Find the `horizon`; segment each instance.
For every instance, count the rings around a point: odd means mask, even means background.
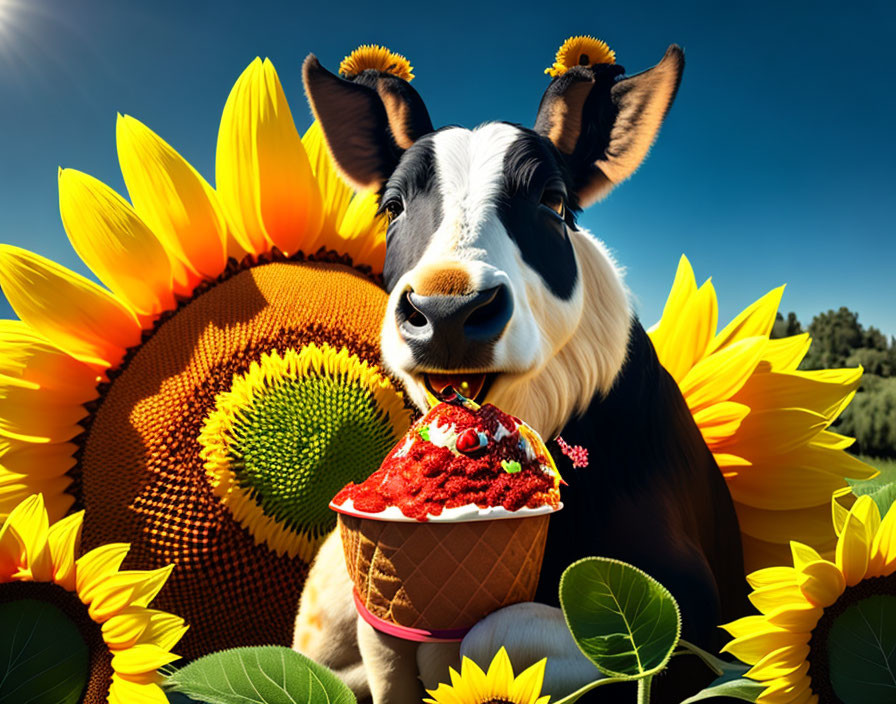
[[[755,4],[733,7],[697,1],[676,12],[662,5],[577,10],[562,14],[532,3],[516,4],[513,12],[470,2],[452,5],[453,12],[392,5],[390,14],[365,6],[306,7],[276,2],[248,11],[235,2],[178,4],[172,0],[128,7],[96,0],[67,3],[57,0],[0,0],[0,241],[33,250],[95,280],[71,248],[58,215],[56,169],[59,165],[87,171],[126,196],[115,153],[115,113],[134,115],[170,143],[213,184],[215,143],[221,110],[235,79],[256,55],[270,57],[277,68],[300,133],[312,122],[300,81],[301,60],[312,50],[331,71],[359,43],[379,43],[407,56],[414,67],[414,86],[422,95],[437,126],[503,120],[530,125],[548,77],[542,74],[560,43],[572,34],[591,34],[607,41],[630,75],[654,65],[671,42],[683,45],[687,59],[682,87],[648,159],[631,180],[579,216],[579,222],[608,245],[627,272],[626,280],[645,327],[658,321],[681,254],[689,257],[699,283],[712,276],[720,302],[719,327],[772,288],[787,283],[780,313],[795,312],[805,328],[816,314],[844,306],[858,313],[860,323],[896,337],[896,287],[891,270],[896,258],[894,178],[896,98],[888,88],[896,77],[887,46],[896,29],[896,7],[882,2],[857,3],[846,10],[834,3]],[[2,315],[14,316],[4,298]]]

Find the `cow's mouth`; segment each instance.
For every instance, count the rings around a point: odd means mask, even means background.
[[[442,398],[443,392],[450,386],[462,395],[473,400],[477,403],[483,403],[494,381],[498,377],[498,372],[481,373],[456,372],[452,373],[423,373],[423,380],[428,391],[438,398]]]

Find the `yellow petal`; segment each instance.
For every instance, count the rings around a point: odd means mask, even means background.
[[[673,320],[674,325],[669,332],[664,354],[659,360],[676,381],[682,382],[695,364],[702,358],[711,339],[714,334],[717,321],[717,299],[712,283],[708,279],[696,292],[684,306],[680,319]]]
[[[44,495],[47,514],[51,521],[63,517],[74,501],[74,496],[64,493],[71,483],[71,478],[64,475],[42,479],[35,479],[26,475],[14,474],[7,474],[0,470],[0,520],[4,520],[17,505],[34,493],[40,493]]]
[[[746,673],[745,677],[760,681],[765,681],[785,676],[795,672],[803,665],[809,653],[808,645],[793,647],[785,647],[769,652]]]
[[[101,629],[104,641],[111,650],[122,650],[131,648],[137,643],[149,624],[149,611],[140,607],[124,608],[104,622]]]
[[[786,647],[797,647],[807,644],[810,633],[792,633],[765,623],[763,627],[757,627],[748,634],[737,637],[722,648],[722,652],[728,652],[747,664],[753,665],[757,663],[770,651]],[[729,626],[723,626],[728,630]]]
[[[83,403],[96,397],[97,374],[91,368],[58,349],[24,322],[17,320],[0,320],[0,374],[21,380],[38,389],[52,391],[55,397],[75,403]]]
[[[796,370],[798,366],[808,351],[811,344],[808,332],[785,338],[769,340],[762,359],[769,364],[771,371],[780,372]]]
[[[125,183],[136,213],[156,235],[168,253],[183,265],[179,270],[185,275],[178,282],[181,293],[190,293],[202,277],[212,279],[218,276],[226,267],[226,223],[215,192],[202,176],[175,150],[145,125],[132,117],[119,115],[116,130],[119,160]]]
[[[155,682],[143,683],[132,681],[113,673],[108,698],[109,704],[168,704],[168,699],[162,689]]]
[[[725,443],[720,444],[720,448],[729,447],[750,448],[750,454],[740,453],[750,459],[789,452],[808,443],[821,433],[828,423],[824,416],[805,409],[789,408],[778,408],[751,412],[743,421],[735,434]]]
[[[535,704],[541,692],[547,659],[543,658],[529,667],[520,674],[513,683],[510,689],[510,700],[527,704]]]
[[[74,466],[75,461],[71,455],[78,449],[74,443],[48,444],[34,444],[0,437],[0,475],[8,475],[15,474],[38,480],[57,477],[62,475]],[[51,521],[59,519],[51,516]],[[45,495],[45,503],[49,499]]]
[[[687,373],[680,383],[681,390],[692,410],[697,410],[714,401],[727,400],[737,393],[753,373],[758,363],[766,342],[766,338],[753,337],[740,340],[700,360]],[[746,405],[752,405],[747,401],[740,401]]]
[[[723,401],[708,406],[692,414],[701,432],[707,445],[712,449],[723,444],[732,437],[750,412],[750,407],[730,401]]]
[[[96,369],[104,369],[119,363],[127,348],[140,342],[141,329],[133,313],[120,303],[108,292],[86,279],[43,257],[9,245],[0,245],[0,285],[18,316],[60,349]]]
[[[733,399],[755,408],[772,405],[781,408],[802,408],[812,410],[831,420],[835,418],[842,403],[858,386],[861,375],[861,370],[837,370],[840,374],[815,375],[811,372],[767,373],[759,373],[749,378]]]
[[[48,533],[48,543],[53,565],[53,581],[68,591],[74,591],[76,586],[75,571],[75,557],[79,550],[80,539],[83,522],[84,511],[82,510],[64,518],[51,526]]]
[[[893,503],[885,515],[877,531],[872,546],[872,556],[869,566],[869,576],[887,576],[896,571],[896,502]]]
[[[96,596],[96,592],[102,587],[106,579],[117,572],[131,546],[126,543],[110,543],[95,548],[82,556],[76,562],[76,587],[80,600],[86,604],[90,604]]]
[[[376,215],[378,208],[378,194],[374,192],[356,195],[351,202],[340,225],[338,249],[349,255],[355,264],[370,266],[376,272],[381,272],[385,255],[386,232],[388,224],[385,215]]]
[[[34,384],[0,374],[0,434],[8,437],[35,443],[59,443],[67,441],[84,432],[78,422],[88,414],[84,407],[57,395],[54,391],[37,389]]]
[[[149,615],[148,625],[138,639],[137,643],[152,643],[164,649],[169,650],[181,639],[188,629],[181,617],[165,612],[142,608],[143,612]]]
[[[801,570],[800,588],[807,600],[814,605],[822,608],[826,608],[834,603],[844,591],[846,585],[843,574],[835,564],[825,560],[807,565]]]
[[[750,572],[760,571],[773,565],[779,565],[788,561],[790,557],[789,547],[783,540],[783,536],[776,535],[775,539],[782,542],[772,542],[759,539],[742,532],[741,537],[743,548],[745,571]],[[829,542],[824,544],[824,549],[829,550],[832,557],[836,542],[832,530]]]
[[[221,204],[235,235],[248,252],[256,254],[269,250],[272,245],[288,253],[299,251],[319,233],[323,218],[321,196],[275,69],[269,60],[257,59],[250,64],[237,81],[226,103],[219,131],[216,162],[216,182]]]
[[[672,331],[678,323],[685,307],[690,299],[696,292],[697,288],[693,270],[686,256],[681,255],[676,273],[669,296],[666,301],[660,321],[649,330],[651,340],[661,361],[670,351],[669,339]]]
[[[84,173],[71,169],[60,169],[59,178],[60,210],[64,227],[72,244],[81,258],[102,281],[144,321],[174,307],[171,267],[165,249],[153,233],[136,214],[127,202],[105,184]]]
[[[327,146],[319,123],[315,119],[302,138],[302,142],[321,192],[324,215],[324,224],[321,231],[334,236],[338,231],[353,195],[353,191],[342,178],[335,167]]]
[[[796,541],[790,541],[790,546],[795,570],[802,571],[806,566],[823,560],[822,556],[812,547]]]
[[[735,501],[759,508],[778,510],[803,509],[827,504],[833,491],[846,485],[842,477],[822,470],[799,467],[778,459],[769,458],[757,462],[747,470],[738,471],[738,475],[728,481],[728,487]]]
[[[768,682],[768,686],[757,699],[757,704],[805,704],[812,694],[810,687],[811,681],[807,674],[810,662],[805,662],[793,672]]]
[[[711,342],[707,350],[708,355],[727,346],[750,337],[759,337],[768,338],[773,326],[784,288],[781,286],[769,292],[749,306],[731,321]]]
[[[0,583],[8,581],[25,564],[25,544],[18,532],[14,530],[7,517],[0,529]]]
[[[751,602],[761,613],[766,614],[784,607],[790,607],[805,604],[805,600],[797,584],[793,583],[777,584],[761,587],[753,591],[748,597]]]
[[[758,570],[749,574],[746,578],[751,587],[757,589],[784,584],[797,584],[797,573],[792,567],[776,566]]]
[[[842,532],[839,537],[836,552],[836,563],[843,575],[847,586],[855,586],[865,577],[871,553],[871,543],[873,534],[862,518],[871,521],[867,507],[869,503],[876,512],[876,506],[870,496],[861,496],[857,501],[855,505],[848,515]],[[879,513],[877,519],[879,525]]]
[[[727,624],[720,626],[725,630],[734,638],[741,638],[759,633],[764,633],[770,629],[764,615],[753,614],[736,620]],[[772,628],[772,631],[781,630]]]
[[[0,553],[5,553],[5,557],[0,557],[0,562],[8,564],[10,557],[16,558],[22,571],[27,572],[30,579],[34,581],[45,582],[52,580],[52,559],[47,543],[49,528],[49,523],[42,494],[34,494],[23,501],[10,512],[3,529],[5,536],[1,542]],[[16,556],[16,547],[22,550]]]
[[[505,648],[502,646],[497,652],[490,665],[486,674],[486,678],[491,688],[489,695],[496,696],[502,694],[506,694],[513,680],[513,672],[510,660]]]
[[[811,442],[811,445],[820,448],[834,450],[844,450],[855,444],[855,439],[827,430],[825,430],[814,437]]]
[[[802,509],[795,509],[783,511],[758,508],[735,502],[741,532],[764,541],[781,543],[785,548],[785,556],[789,553],[789,543],[791,539],[813,546],[821,550],[821,545],[834,538],[830,517],[830,510],[826,505]]]
[[[152,571],[134,570],[122,571],[107,577],[96,590],[89,608],[89,614],[94,621],[101,623],[123,609],[132,606],[147,606],[163,587],[174,565],[170,565]]]
[[[802,599],[802,603],[783,607],[767,614],[769,623],[789,631],[809,633],[814,629],[823,613],[823,609],[809,603]]]
[[[131,648],[115,652],[112,658],[112,666],[115,672],[125,677],[142,675],[148,673],[154,673],[158,668],[175,661],[180,657],[153,644],[138,644]]]

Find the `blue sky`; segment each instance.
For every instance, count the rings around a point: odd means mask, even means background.
[[[531,126],[555,49],[570,34],[591,33],[608,41],[630,74],[655,64],[672,41],[685,47],[687,66],[678,99],[647,162],[633,178],[579,220],[605,241],[628,271],[627,280],[646,324],[658,318],[680,254],[687,253],[700,280],[712,275],[721,303],[721,324],[767,290],[787,282],[782,310],[795,310],[805,324],[819,311],[844,305],[860,312],[860,321],[896,336],[896,77],[891,44],[896,33],[896,4],[889,2],[682,2],[450,3],[252,2],[67,0],[0,0],[0,240],[35,250],[85,274],[58,220],[56,166],[79,168],[123,191],[115,150],[115,112],[131,114],[155,129],[213,182],[215,141],[221,109],[234,80],[256,54],[273,59],[301,130],[311,121],[300,84],[300,63],[313,50],[331,70],[356,45],[375,41],[407,55],[416,69],[415,86],[425,98],[435,123],[471,125],[498,118]],[[11,315],[6,302],[0,302],[0,315]]]

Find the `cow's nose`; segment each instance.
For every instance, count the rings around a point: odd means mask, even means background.
[[[396,319],[401,335],[408,343],[417,348],[423,345],[429,348],[427,356],[433,365],[445,368],[465,366],[468,348],[490,343],[500,337],[511,317],[513,310],[512,298],[508,286],[502,285],[464,295],[437,295],[425,296],[408,291],[403,295],[396,311]]]

